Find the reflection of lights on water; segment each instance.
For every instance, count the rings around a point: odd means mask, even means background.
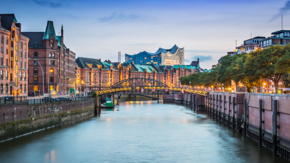
[[[183,123],[186,123],[187,125],[188,121],[187,119],[183,119]]]
[[[111,118],[107,118],[106,121],[111,121]]]
[[[136,101],[136,104],[139,104],[139,101]]]
[[[56,154],[55,150],[51,150],[50,152],[46,153],[44,157],[45,157],[45,162],[56,162]]]
[[[130,101],[131,104],[135,102],[131,101]]]

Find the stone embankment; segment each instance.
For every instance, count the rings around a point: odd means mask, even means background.
[[[255,141],[261,146],[272,150],[274,155],[278,155],[287,159],[290,159],[290,95],[264,94],[242,93],[209,92],[207,96],[204,96],[192,94],[184,94],[164,95],[163,100],[164,103],[175,103],[188,105],[193,111],[204,111],[213,118],[222,123],[223,123],[233,130],[240,132],[247,138],[253,139]]]
[[[37,131],[48,128],[62,125],[72,123],[86,119],[95,116],[95,107],[93,99],[89,99],[82,101],[73,101],[57,103],[52,103],[34,104],[29,105],[24,103],[14,104],[8,104],[0,106],[0,142],[8,139],[15,138],[19,136]]]

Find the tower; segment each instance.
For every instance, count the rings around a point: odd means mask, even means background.
[[[122,63],[121,62],[121,52],[119,50],[118,55],[118,62]]]

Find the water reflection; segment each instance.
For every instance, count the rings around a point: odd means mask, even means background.
[[[0,143],[0,158],[1,162],[85,162],[179,162],[204,162],[225,163],[229,162],[242,163],[246,162],[263,163],[283,163],[288,161],[281,158],[273,157],[271,151],[264,148],[259,148],[258,144],[251,140],[243,138],[241,134],[235,132],[210,118],[206,115],[201,113],[195,113],[183,106],[170,104],[159,104],[155,101],[146,102],[146,101],[136,103],[133,101],[119,104],[119,111],[107,110],[102,113],[100,117],[94,117],[87,121],[75,124],[76,125],[58,127],[2,143]]]

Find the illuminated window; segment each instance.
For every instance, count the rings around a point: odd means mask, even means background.
[[[147,57],[146,57],[143,59],[147,59]]]
[[[151,56],[151,59],[153,59],[153,56]]]
[[[15,86],[18,86],[18,78],[15,78]]]
[[[50,87],[50,91],[53,91],[53,88],[55,87],[51,86]]]
[[[34,83],[38,83],[38,77],[34,77]]]
[[[33,91],[38,91],[38,86],[34,86],[33,89]]]

